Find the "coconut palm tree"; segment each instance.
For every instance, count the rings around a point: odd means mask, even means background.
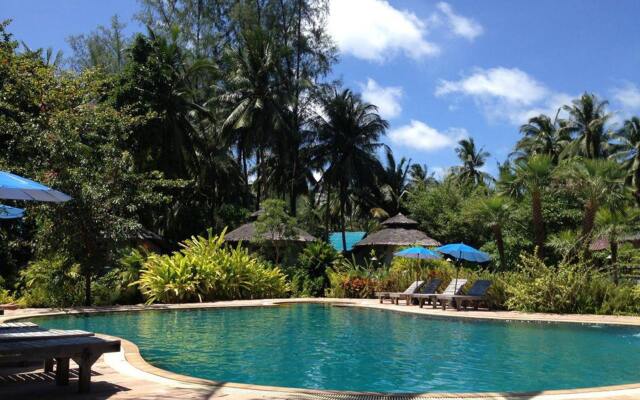
[[[604,159],[577,159],[563,164],[558,170],[558,177],[565,180],[569,189],[577,194],[584,202],[583,220],[581,231],[582,238],[587,241],[591,236],[594,225],[596,214],[601,206],[616,208],[621,207],[626,199],[626,187],[624,183],[625,171],[615,161]]]
[[[573,133],[577,134],[577,140],[571,143],[566,149],[569,154],[583,156],[587,158],[597,158],[602,157],[606,154],[607,146],[607,134],[605,130],[605,125],[611,115],[605,110],[609,103],[606,101],[601,101],[593,94],[584,93],[580,98],[573,100],[572,105],[567,105],[563,106],[563,110],[569,114],[569,122],[566,128]]]
[[[387,148],[385,153],[386,157],[386,164],[380,176],[381,183],[380,188],[380,199],[384,209],[388,215],[395,215],[401,211],[401,202],[403,197],[406,197],[409,172],[412,160],[408,160],[403,156],[398,164],[391,150]]]
[[[240,44],[234,48],[226,49],[225,58],[228,65],[228,90],[221,96],[221,101],[227,105],[230,110],[222,125],[222,129],[234,137],[245,178],[248,177],[247,160],[255,152],[256,178],[255,184],[258,209],[261,199],[265,172],[262,164],[265,158],[269,143],[269,139],[273,133],[280,117],[280,100],[278,91],[275,84],[275,76],[277,65],[275,45],[269,34],[260,28],[242,30],[239,35]]]
[[[502,270],[506,269],[505,252],[503,234],[503,227],[508,221],[510,213],[509,208],[509,202],[507,198],[500,195],[496,195],[480,201],[480,215],[486,225],[492,230],[500,258],[500,266]]]
[[[470,182],[476,185],[484,185],[492,179],[489,174],[481,170],[490,154],[482,149],[484,148],[477,149],[473,138],[466,139],[463,139],[458,142],[458,146],[455,150],[463,165],[454,167],[454,172],[458,178],[462,181]]]
[[[611,265],[613,272],[614,283],[618,283],[619,278],[618,255],[618,247],[620,239],[625,235],[631,233],[631,229],[637,224],[638,210],[624,207],[604,207],[598,210],[595,219],[595,237],[604,238],[609,243],[611,254]]]
[[[535,154],[528,158],[516,161],[513,169],[501,168],[501,180],[499,183],[499,187],[502,193],[518,196],[520,196],[526,192],[530,194],[531,198],[531,205],[532,219],[534,234],[534,242],[536,246],[536,254],[540,257],[544,257],[545,234],[544,223],[542,211],[542,193],[548,186],[551,181],[554,165],[551,157],[544,154]]]
[[[556,164],[563,150],[571,141],[570,129],[568,129],[566,121],[558,120],[557,115],[553,120],[547,115],[542,114],[532,118],[525,124],[520,127],[520,132],[525,136],[516,143],[516,151],[512,154],[519,158],[526,157],[532,154],[545,154],[550,156]]]
[[[389,124],[379,116],[376,106],[362,101],[359,95],[353,93],[348,89],[341,92],[334,89],[321,99],[324,115],[317,115],[313,122],[317,132],[317,143],[313,149],[316,164],[324,163],[326,168],[322,178],[329,194],[329,186],[337,189],[340,206],[340,215],[343,245],[346,249],[345,220],[345,209],[351,187],[355,185],[362,187],[374,184],[373,179],[382,168],[376,156],[376,152],[385,145],[379,141]]]
[[[622,163],[623,167],[627,172],[627,179],[628,183],[632,184],[635,190],[635,200],[640,207],[640,117],[634,117],[625,121],[623,127],[613,135],[614,142],[612,145],[612,158]]]
[[[427,185],[437,183],[437,179],[435,178],[434,173],[429,173],[429,170],[426,164],[419,164],[415,163],[411,165],[409,170],[410,184],[413,188],[414,187],[421,184]]]

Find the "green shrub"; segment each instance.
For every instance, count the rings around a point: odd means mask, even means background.
[[[351,260],[343,258],[336,260],[333,266],[326,270],[329,281],[329,287],[326,291],[327,297],[346,298],[369,298],[374,296],[376,290],[380,290],[380,284],[389,271],[383,269],[377,268],[375,264],[371,259],[365,260],[363,265],[359,265],[353,256]]]
[[[329,281],[326,271],[335,261],[341,257],[332,246],[324,242],[319,241],[311,243],[305,247],[298,257],[298,266],[286,270],[291,282],[292,297],[318,297],[323,296]]]
[[[19,285],[22,289],[22,296],[18,301],[23,305],[29,307],[67,307],[81,305],[84,299],[84,280],[80,273],[80,266],[76,263],[71,263],[64,255],[49,259],[42,259],[31,263],[24,269],[20,271]]]
[[[235,248],[224,248],[224,233],[218,237],[209,233],[208,237],[193,237],[181,243],[182,249],[170,255],[151,254],[145,262],[139,280],[135,282],[146,299],[148,303],[160,302],[164,303],[282,297],[287,294],[288,288],[285,276],[279,268],[273,268],[267,263],[250,255],[247,250],[239,246]]]
[[[584,263],[566,264],[561,264],[555,267],[545,265],[539,258],[524,254],[521,258],[519,271],[512,274],[507,287],[507,298],[504,303],[508,309],[529,312],[569,313],[616,314],[634,314],[640,312],[640,290],[638,286],[625,283],[618,285],[614,284],[609,275],[601,272]]]
[[[138,280],[145,261],[149,254],[143,249],[131,249],[129,248],[124,250],[122,255],[115,266],[106,273],[95,280],[92,284],[92,289],[95,305],[132,304],[137,304],[144,301],[143,297],[137,286],[131,284]]]

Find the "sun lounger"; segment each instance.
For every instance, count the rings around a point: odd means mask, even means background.
[[[376,292],[376,297],[378,297],[380,303],[383,303],[384,299],[390,299],[393,303],[398,304],[399,299],[404,296],[415,293],[424,283],[424,281],[415,281],[403,292]]]
[[[433,308],[437,308],[437,303],[441,296],[449,296],[457,294],[460,294],[463,288],[467,281],[466,279],[453,279],[445,289],[442,294],[438,294],[414,295],[415,298],[418,298],[419,302],[419,306],[422,308],[425,302],[429,303],[430,301],[433,306]]]
[[[443,310],[446,310],[447,304],[450,303],[454,304],[459,312],[464,306],[465,310],[467,304],[473,305],[474,309],[477,310],[480,303],[486,299],[486,293],[491,285],[491,281],[485,280],[477,280],[465,295],[458,294],[444,297],[440,300]]]
[[[407,295],[406,298],[407,305],[410,305],[414,299],[418,300],[419,304],[419,297],[425,298],[425,296],[436,294],[438,289],[443,281],[438,278],[434,278],[420,288],[415,293]]]
[[[89,332],[75,330],[71,331],[53,330],[44,329],[23,323],[27,326],[5,326],[0,329],[0,364],[30,361],[43,361],[45,365],[45,371],[51,372],[52,368],[51,360],[56,359],[56,384],[61,385],[67,385],[69,381],[69,363],[70,359],[79,364],[79,392],[88,392],[90,387],[91,367],[103,353],[120,351],[120,341],[103,339],[94,336]]]

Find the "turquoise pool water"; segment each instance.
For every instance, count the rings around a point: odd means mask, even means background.
[[[32,321],[51,328],[80,329],[120,336],[136,343],[145,359],[157,367],[183,374],[215,380],[291,387],[385,392],[460,391],[530,391],[597,386],[640,382],[640,329],[617,327],[507,322],[476,322],[422,317],[377,310],[359,309],[313,304],[298,304],[274,307],[136,312],[38,318]]]

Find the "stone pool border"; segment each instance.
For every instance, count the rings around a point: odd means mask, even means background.
[[[389,399],[427,398],[431,399],[442,398],[475,399],[536,398],[574,399],[583,398],[613,398],[617,396],[636,396],[640,399],[640,383],[577,389],[549,390],[533,392],[510,393],[506,392],[452,393],[429,392],[403,393],[355,392],[347,391],[306,389],[269,386],[207,380],[179,374],[158,368],[146,362],[135,344],[122,338],[121,360],[105,357],[108,365],[118,372],[124,374],[131,374],[130,367],[124,372],[121,361],[139,372],[136,376],[143,380],[150,375],[161,379],[167,384],[179,387],[210,388],[219,388],[229,392],[304,397],[309,397],[332,399],[354,399],[374,396]],[[407,314],[437,318],[494,321],[515,321],[539,323],[559,323],[613,325],[620,326],[640,326],[640,317],[621,316],[540,314],[503,311],[475,311],[435,310],[426,307],[422,309],[415,306],[380,304],[377,300],[367,299],[347,299],[304,298],[300,299],[279,299],[232,301],[168,305],[95,307],[64,309],[31,309],[19,310],[0,317],[0,322],[43,316],[74,314],[122,312],[153,310],[197,309],[276,306],[285,304],[306,303],[319,303],[398,312]]]

